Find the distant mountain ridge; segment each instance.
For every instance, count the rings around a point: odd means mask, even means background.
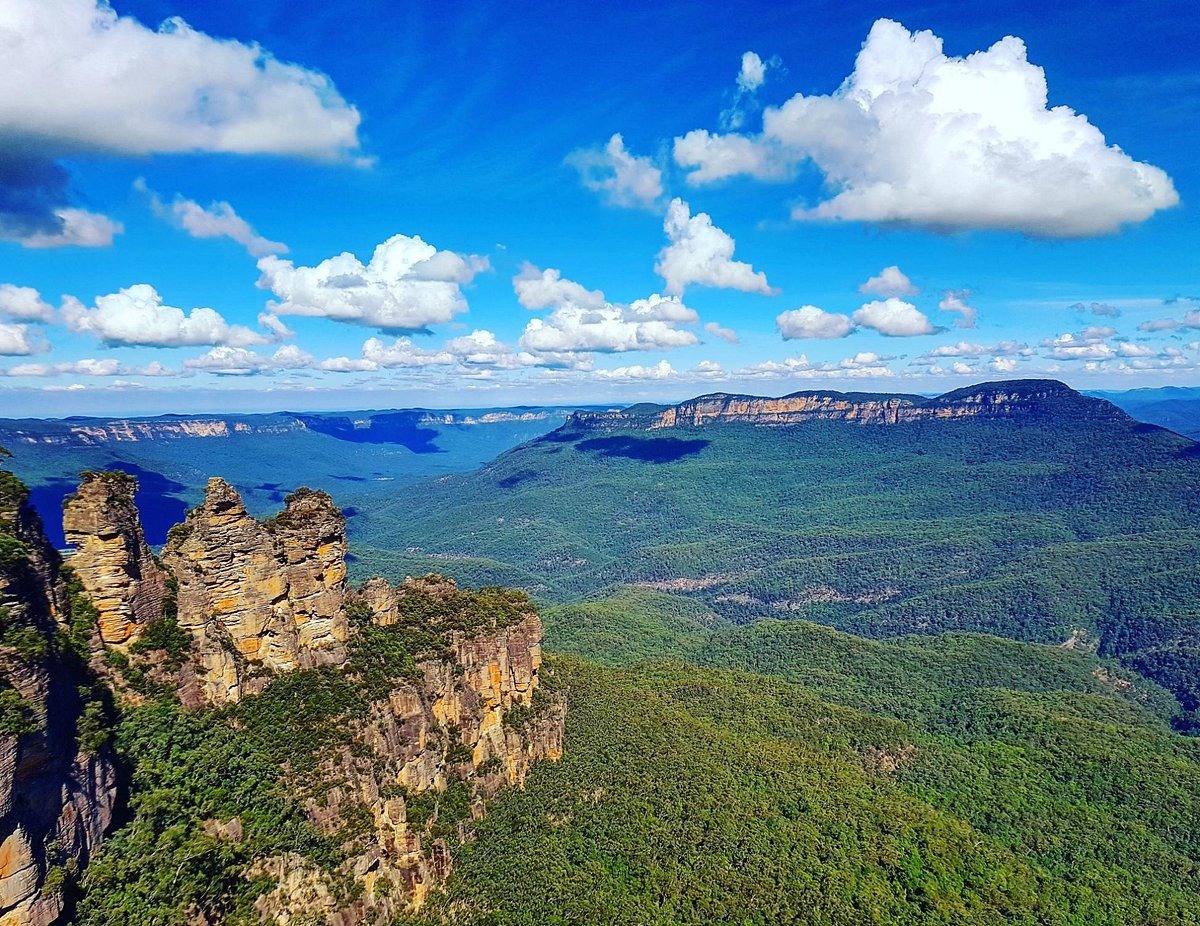
[[[82,446],[189,438],[226,438],[236,435],[274,435],[310,431],[357,443],[412,443],[415,435],[418,444],[425,443],[419,430],[430,425],[467,426],[548,420],[565,416],[567,409],[554,407],[538,408],[517,407],[473,410],[430,410],[426,409],[370,410],[335,413],[295,413],[166,415],[147,417],[72,417],[61,419],[0,419],[0,444],[16,446],[34,444]]]
[[[1024,417],[1045,414],[1070,414],[1077,417],[1126,419],[1126,414],[1104,399],[1086,397],[1057,380],[1031,379],[978,384],[931,398],[913,394],[845,393],[833,391],[801,391],[777,398],[719,393],[705,395],[671,406],[640,404],[624,410],[574,413],[565,426],[594,430],[617,428],[655,430],[678,427],[699,427],[718,422],[735,422],[780,426],[816,420],[838,420],[867,425],[892,425],[936,419]]]

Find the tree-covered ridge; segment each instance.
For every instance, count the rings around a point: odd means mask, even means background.
[[[870,712],[826,700],[825,692],[842,690],[833,667],[818,688],[796,680],[666,662],[621,670],[561,657],[554,664],[555,683],[572,688],[567,751],[562,765],[539,769],[526,791],[497,800],[435,912],[461,923],[818,924],[1077,924],[1081,926],[1154,926],[1195,922],[1200,915],[1200,815],[1200,749],[1113,692],[1082,693],[1088,673],[1075,671],[1086,656],[1049,653],[1027,678],[1033,649],[990,639],[934,638],[925,644],[946,665],[958,661],[965,677],[979,670],[1022,687],[957,687],[924,668],[915,647],[871,643],[867,654],[848,636],[810,627],[808,633],[826,636],[823,652],[810,652],[803,673],[849,661],[857,671],[885,670],[878,683],[859,681],[876,699]],[[911,721],[897,720],[885,705],[889,659],[944,709]],[[909,692],[902,690],[890,703],[900,709]]]
[[[617,583],[688,594],[730,622],[797,616],[872,636],[959,630],[984,631],[1018,639],[1097,647],[1171,688],[1186,713],[1194,711],[1200,691],[1193,667],[1200,639],[1196,563],[1200,558],[1200,453],[1190,439],[1133,421],[1108,404],[1067,390],[1069,398],[1037,400],[1036,415],[916,421],[897,426],[867,426],[820,420],[770,428],[737,421],[695,428],[586,430],[569,426],[502,455],[479,472],[431,482],[394,512],[395,530],[360,552],[363,570],[401,572],[433,566],[464,581],[494,580],[521,586],[546,602],[572,602]]]

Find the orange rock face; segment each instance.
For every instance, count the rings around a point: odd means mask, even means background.
[[[306,491],[291,495],[283,512],[262,524],[249,515],[238,493],[221,478],[210,479],[203,504],[190,512],[185,523],[171,532],[162,560],[178,583],[178,624],[196,637],[199,645],[198,676],[202,679],[207,700],[216,704],[234,702],[257,688],[247,680],[258,671],[285,672],[301,667],[341,664],[345,660],[346,620],[343,609],[346,589],[346,542],[344,517],[326,493]]]
[[[165,593],[165,576],[158,567],[146,542],[133,499],[137,489],[137,479],[120,473],[88,473],[76,494],[66,500],[63,522],[67,543],[77,548],[70,563],[99,613],[99,633],[104,645],[123,650],[136,640],[147,623],[162,616]]]

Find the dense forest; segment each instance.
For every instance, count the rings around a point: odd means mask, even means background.
[[[1171,689],[1180,703],[1179,727],[1191,727],[1199,704],[1200,600],[1200,454],[1195,443],[1172,432],[1135,422],[1104,401],[1075,395],[1074,405],[1049,406],[1025,418],[922,421],[884,428],[818,420],[784,428],[735,423],[647,432],[630,429],[600,432],[573,424],[507,452],[476,473],[447,476],[373,512],[359,554],[361,571],[395,575],[437,569],[468,583],[522,586],[544,604],[575,601],[625,585],[685,594],[731,623],[770,618],[802,618],[871,637],[964,630],[1093,648]]]
[[[424,795],[387,785],[407,800],[408,823],[449,846],[455,863],[419,911],[389,912],[379,926],[567,924],[893,924],[897,926],[1189,926],[1200,921],[1200,764],[1197,589],[1200,458],[1190,440],[1110,414],[866,428],[827,421],[771,430],[740,423],[654,434],[565,428],[511,451],[476,473],[441,479],[372,514],[368,524],[391,523],[391,543],[357,548],[356,569],[418,575],[431,566],[476,584],[522,587],[451,591],[435,576],[398,602],[394,623],[379,627],[359,599],[346,604],[353,631],[345,667],[293,670],[236,705],[186,710],[161,673],[186,658],[190,641],[167,615],[125,655],[108,652],[101,670],[120,690],[91,713],[95,740],[118,757],[126,791],[117,825],[85,871],[65,871],[77,922],[91,926],[259,923],[274,877],[255,861],[285,855],[338,876],[311,921],[323,923],[364,896],[348,855],[377,825],[367,812],[345,812],[333,828],[312,811],[343,783],[328,777],[327,757],[362,752],[355,736],[371,706],[449,657],[452,640],[511,625],[540,600],[547,654],[536,699],[503,719],[518,728],[551,702],[568,705],[561,761],[539,763],[520,787],[491,796],[484,815],[464,780]],[[83,648],[93,610],[68,572],[73,635],[59,642]],[[9,696],[3,718],[9,734],[28,729],[32,711]],[[441,731],[447,764],[470,762],[448,727]],[[19,632],[0,626],[0,646],[17,647]]]
[[[708,647],[704,661],[729,665],[767,663],[770,676],[666,662],[623,669],[561,657],[554,664],[554,680],[571,689],[567,752],[561,765],[538,770],[525,791],[504,796],[479,825],[458,874],[424,919],[486,924],[582,923],[1063,924],[1121,926],[1195,922],[1200,915],[1200,744],[1173,733],[1138,704],[1094,677],[1094,658],[972,635],[935,638],[920,644],[872,643],[798,622]]]

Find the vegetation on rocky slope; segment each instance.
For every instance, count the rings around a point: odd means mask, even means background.
[[[411,589],[403,599],[403,619],[394,625],[376,626],[361,603],[349,606],[355,629],[346,666],[298,670],[277,677],[260,694],[219,710],[185,711],[171,693],[123,712],[117,732],[118,752],[128,764],[130,801],[127,821],[111,837],[85,877],[79,921],[83,926],[166,926],[191,922],[198,912],[221,924],[260,923],[256,901],[270,885],[246,874],[255,861],[294,852],[316,866],[335,889],[339,904],[348,904],[363,890],[342,864],[359,848],[357,837],[372,829],[371,810],[352,801],[336,832],[321,832],[306,812],[306,803],[346,783],[331,778],[324,764],[341,750],[364,752],[357,738],[375,700],[421,679],[420,662],[431,658],[452,661],[451,634],[496,631],[528,613],[529,604],[522,594],[496,589],[450,591],[430,579],[437,596]],[[408,821],[440,838],[456,834],[458,825],[471,819],[474,796],[470,786],[458,779],[441,795],[409,795]],[[447,761],[470,763],[472,753],[455,754],[455,740],[447,734]],[[236,838],[230,836],[229,822],[235,820]]]

